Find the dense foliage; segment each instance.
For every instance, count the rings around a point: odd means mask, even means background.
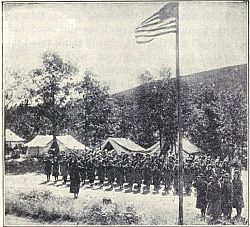
[[[176,99],[176,81],[171,76],[170,70],[166,68],[160,70],[159,75],[151,75],[148,71],[138,76],[141,85],[134,89],[113,95],[109,95],[109,88],[98,82],[96,75],[89,71],[84,72],[82,80],[77,82],[75,78],[79,70],[69,62],[65,62],[61,57],[53,53],[44,53],[42,66],[25,77],[18,72],[10,72],[10,77],[15,81],[5,87],[5,127],[9,128],[21,136],[28,140],[32,139],[35,135],[49,133],[57,135],[66,133],[70,134],[88,146],[100,146],[103,140],[109,136],[129,138],[146,148],[151,146],[159,140],[163,152],[174,148],[177,138]],[[241,152],[246,149],[247,137],[247,93],[246,89],[247,77],[246,65],[224,68],[223,69],[210,71],[182,78],[181,100],[183,131],[185,137],[211,155],[232,155],[236,152]],[[19,84],[25,92],[18,91],[18,100],[13,97],[14,91]],[[28,79],[31,83],[25,87]]]

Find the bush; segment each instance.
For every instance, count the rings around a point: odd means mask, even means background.
[[[21,174],[33,172],[42,173],[44,169],[44,165],[41,159],[31,158],[32,157],[28,157],[21,161],[15,160],[5,160],[5,172],[9,174]]]
[[[49,222],[54,221],[70,221],[79,222],[88,225],[126,225],[137,224],[139,223],[139,219],[134,208],[130,207],[123,208],[114,203],[108,204],[97,203],[85,205],[81,204],[79,200],[75,200],[67,198],[62,198],[53,196],[50,191],[31,191],[29,192],[21,192],[17,194],[6,194],[5,207],[5,214],[11,214],[24,217],[29,217],[40,220]]]
[[[12,159],[16,159],[20,158],[20,154],[16,152],[12,152],[11,157]]]
[[[91,225],[125,225],[138,224],[140,218],[136,215],[136,211],[131,207],[127,207],[126,211],[125,212],[121,212],[121,208],[119,208],[117,204],[113,203],[114,204],[109,204],[105,205],[101,204],[96,204],[92,205],[92,206],[88,212],[87,217],[88,223],[86,224]]]

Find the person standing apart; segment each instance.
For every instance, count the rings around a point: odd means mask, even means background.
[[[57,157],[54,157],[54,160],[52,164],[53,168],[52,176],[56,177],[55,178],[55,184],[58,180],[59,172],[59,163]]]
[[[200,174],[197,178],[197,179],[193,184],[194,187],[196,188],[197,192],[196,208],[197,208],[201,210],[201,216],[204,217],[205,217],[205,215],[207,204],[207,199],[206,201],[207,193],[207,183],[204,179],[204,175],[202,174]]]
[[[74,193],[74,199],[77,199],[78,197],[81,181],[81,171],[80,160],[79,163],[76,157],[75,157],[70,167],[70,193]]]
[[[212,223],[215,224],[216,224],[216,222],[220,216],[221,214],[221,188],[216,174],[214,174],[209,178],[211,178],[211,182],[208,184],[207,189],[207,199],[208,203],[207,214],[212,217]]]
[[[50,180],[50,178],[52,167],[52,163],[48,156],[46,156],[44,161],[45,165],[44,172],[45,170],[45,174],[47,177],[47,182],[51,181]]]
[[[240,218],[241,216],[242,208],[244,207],[243,194],[243,183],[241,179],[240,178],[240,171],[235,169],[233,177],[235,177],[234,178],[232,182],[233,186],[233,208],[236,208],[237,214],[237,216],[235,217]]]

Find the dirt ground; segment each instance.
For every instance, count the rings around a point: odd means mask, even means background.
[[[95,190],[82,187],[80,190],[79,198],[75,200],[76,206],[80,206],[83,201],[92,203],[93,201],[102,203],[103,197],[108,197],[115,203],[122,204],[125,206],[134,206],[137,211],[138,215],[142,217],[142,225],[176,225],[178,222],[178,196],[172,194],[171,191],[169,195],[153,194],[145,194],[147,195],[111,191]],[[55,196],[72,198],[74,196],[69,193],[69,186],[62,185],[62,181],[60,181],[56,184],[53,182],[45,183],[46,176],[41,174],[30,173],[22,175],[5,175],[5,193],[11,192],[15,193],[34,190],[50,190]],[[184,197],[184,224],[189,225],[201,225],[207,224],[206,220],[200,218],[199,210],[195,209],[196,197],[194,192],[192,195]],[[34,220],[7,215],[5,218],[5,225],[15,225],[19,223],[23,225],[28,225],[49,224],[47,223],[42,223]],[[247,206],[247,195],[248,189],[247,172],[243,170],[242,179],[244,183],[244,197],[245,207],[242,212],[242,216],[246,218],[248,213]],[[232,216],[237,215],[234,208]],[[75,223],[56,223],[59,224],[77,224]]]

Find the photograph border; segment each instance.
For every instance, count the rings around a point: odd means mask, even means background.
[[[1,16],[2,21],[1,26],[2,24],[1,30],[2,34],[1,39],[1,55],[2,61],[1,65],[2,71],[2,78],[1,82],[2,82],[1,86],[2,90],[1,94],[2,96],[2,111],[1,115],[2,121],[1,120],[2,128],[2,182],[2,193],[3,203],[2,201],[3,209],[3,217],[2,215],[3,226],[28,226],[26,225],[6,225],[5,222],[5,169],[4,148],[4,94],[4,35],[4,3],[17,4],[23,3],[26,4],[54,4],[52,3],[58,4],[91,3],[95,4],[96,3],[110,4],[115,3],[139,3],[137,4],[144,3],[164,3],[169,1],[159,0],[154,1],[152,0],[117,0],[111,1],[103,0],[90,0],[80,1],[82,0],[62,1],[64,0],[58,1],[48,0],[43,1],[37,0],[27,1],[23,0],[17,1],[13,1],[1,1],[2,13],[2,18]],[[249,156],[249,115],[250,117],[249,110],[249,0],[242,0],[244,1],[236,0],[219,0],[215,1],[211,0],[178,0],[178,2],[230,2],[241,3],[245,2],[247,5],[247,32],[246,30],[247,36],[247,76],[247,114],[248,112],[247,121],[248,126],[247,135],[248,138],[247,143],[247,155],[248,153],[247,160],[248,164],[247,169],[247,179],[248,181],[243,183],[248,183],[249,187],[249,170],[250,165]],[[249,219],[249,204],[250,200],[249,197],[250,191],[248,186],[248,199],[247,197],[248,205],[247,203],[248,214],[247,218],[248,222],[247,226],[250,226]],[[180,226],[178,225],[156,225],[159,226]],[[56,225],[40,225],[43,226],[58,226]],[[200,226],[198,225],[183,225],[186,226]],[[75,226],[73,225],[59,225],[62,226]],[[155,226],[153,225],[139,225],[142,226]],[[112,226],[120,226],[118,225],[109,225]],[[102,225],[94,225],[97,226],[104,226]],[[205,226],[212,226],[210,225],[202,225]],[[83,225],[86,226],[92,226],[90,225]],[[29,225],[32,226],[37,226],[35,225]],[[78,226],[83,226],[82,224]],[[184,218],[185,221],[185,215]]]

